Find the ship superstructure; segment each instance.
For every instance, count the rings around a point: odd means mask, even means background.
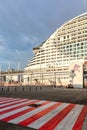
[[[62,81],[64,84],[68,84],[66,83],[69,82],[70,69],[70,65],[76,62],[80,62],[84,64],[84,63],[87,59],[87,13],[84,13],[70,20],[64,24],[59,28],[45,41],[40,45],[37,47],[33,48],[34,56],[32,60],[30,61],[28,65],[25,69],[25,71],[29,71],[33,75],[32,77],[33,83],[36,79],[39,82],[48,83],[49,81],[49,84],[53,82],[56,82],[56,84],[62,84]],[[34,76],[38,74],[40,75],[38,76]],[[47,74],[51,76],[49,76],[47,78]]]

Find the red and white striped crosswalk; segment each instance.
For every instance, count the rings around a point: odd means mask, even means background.
[[[33,128],[40,130],[81,130],[82,128],[83,123],[87,114],[87,107],[86,105],[82,105],[66,103],[56,102],[52,101],[40,100],[32,100],[28,99],[14,98],[0,97],[0,120],[3,121],[10,123],[17,124],[28,127]],[[30,104],[34,104],[39,105],[36,107],[33,105]]]

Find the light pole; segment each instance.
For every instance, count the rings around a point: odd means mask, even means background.
[[[10,69],[10,62],[8,65],[8,71],[7,69],[8,77],[8,85],[9,87],[10,75],[9,76]]]
[[[20,74],[20,62],[18,62],[18,67],[17,65],[18,69],[17,67],[18,73],[18,82],[20,86],[21,77]]]
[[[29,87],[29,75],[27,78],[28,84]]]
[[[29,70],[30,71],[30,82],[32,84],[32,75],[33,75],[33,71]],[[28,78],[29,78],[29,74],[28,74]],[[28,81],[29,84],[29,81]],[[29,72],[28,73],[29,73]]]
[[[20,62],[18,62],[18,68],[16,69],[20,70]]]
[[[56,61],[54,61],[54,82],[55,82],[54,86],[56,87]]]
[[[42,68],[44,67],[41,66],[42,64],[42,59],[44,48],[40,48],[40,78],[40,83],[43,83],[43,69]]]
[[[55,76],[54,70],[55,72],[53,62],[51,66],[51,64],[49,65],[50,71],[50,79],[51,79],[51,75],[52,76],[52,80],[51,80],[48,80],[52,83],[50,84],[54,86],[54,78],[55,80],[54,76]]]
[[[41,49],[40,51],[40,83],[41,81]]]

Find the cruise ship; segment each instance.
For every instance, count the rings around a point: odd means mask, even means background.
[[[30,84],[36,84],[47,85],[62,86],[66,86],[70,84],[74,85],[74,87],[78,87],[78,86],[82,88],[83,86],[83,78],[86,77],[87,77],[86,75],[87,53],[87,12],[86,12],[66,22],[60,27],[45,41],[38,46],[33,48],[34,56],[31,61],[30,61],[25,69],[25,73],[26,71],[29,75],[29,80]],[[85,77],[84,75],[85,72]]]

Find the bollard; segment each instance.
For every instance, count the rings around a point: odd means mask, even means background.
[[[9,87],[8,86],[7,91],[9,91]]]
[[[15,86],[15,91],[17,91],[17,88]]]
[[[2,90],[3,92],[3,88],[2,86]]]
[[[37,92],[37,88],[36,86],[36,90]]]
[[[22,87],[22,91],[24,91],[24,87]]]
[[[42,88],[42,86],[40,86],[40,91]]]

